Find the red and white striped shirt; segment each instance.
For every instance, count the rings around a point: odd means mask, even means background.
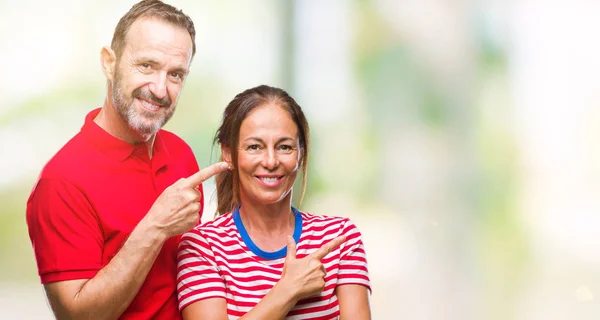
[[[183,235],[179,247],[177,276],[179,305],[180,311],[193,302],[209,298],[224,298],[227,302],[227,312],[230,319],[237,319],[251,310],[281,278],[286,252],[285,247],[275,252],[264,252],[252,242],[243,225],[237,209],[231,212],[193,229]],[[325,287],[320,296],[299,301],[285,319],[339,319],[339,307],[334,288],[344,284],[356,284],[363,285],[370,289],[370,283],[365,252],[360,232],[348,218],[321,216],[300,212],[292,208],[296,218],[294,237],[297,244],[297,258],[303,258],[338,236],[345,235],[346,241],[321,260],[326,269]]]

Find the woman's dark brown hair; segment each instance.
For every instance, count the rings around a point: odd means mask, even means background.
[[[263,85],[241,92],[229,103],[224,112],[221,124],[215,135],[214,143],[231,150],[231,162],[234,166],[234,170],[222,172],[216,176],[217,192],[217,214],[221,215],[231,211],[240,204],[239,191],[239,175],[236,167],[238,156],[237,145],[238,147],[241,124],[251,111],[257,107],[272,103],[281,107],[289,113],[291,118],[297,126],[300,146],[300,155],[302,171],[302,185],[301,202],[306,189],[309,148],[309,127],[305,116],[301,108],[287,92],[279,88]]]

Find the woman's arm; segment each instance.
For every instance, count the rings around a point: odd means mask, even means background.
[[[290,291],[276,285],[267,294],[257,305],[240,319],[248,320],[253,319],[283,319],[294,306],[297,301],[290,293]],[[228,319],[227,308],[227,304],[225,298],[210,298],[195,302],[189,305],[182,310],[183,319],[222,320]]]
[[[340,320],[371,320],[371,314],[369,296],[368,288],[362,285],[354,284],[345,284],[337,287],[335,293],[338,299],[340,311]]]
[[[338,274],[338,281],[335,293],[338,299],[341,320],[360,320],[371,319],[370,300],[370,283],[365,249],[362,240],[362,235],[355,225],[348,219],[343,228],[342,234],[346,235],[348,240],[341,245],[340,264],[340,270]]]
[[[191,304],[186,307],[182,310],[182,315],[183,319],[192,319],[215,320],[228,320],[227,309],[227,304],[225,298],[218,298],[210,298],[198,301]]]

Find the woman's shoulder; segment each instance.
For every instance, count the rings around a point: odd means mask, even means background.
[[[303,234],[305,231],[308,237],[317,238],[323,241],[339,236],[346,236],[346,239],[342,247],[360,245],[362,242],[362,236],[360,231],[350,218],[341,216],[327,215],[319,215],[302,212],[303,222]]]
[[[234,223],[230,213],[227,213],[216,217],[212,220],[206,221],[198,225],[184,234],[184,235],[192,235],[196,237],[208,237],[225,233],[229,232],[232,228],[235,229]]]
[[[235,227],[231,211],[222,215],[218,216],[211,220],[202,223],[194,228],[195,229],[201,232],[212,232],[220,230],[224,231],[229,229]]]
[[[331,215],[315,214],[316,213],[301,212],[303,222],[309,225],[326,225],[330,226],[333,225],[338,225],[342,227],[349,224],[352,224],[351,220],[347,217]]]
[[[218,241],[225,240],[235,236],[236,232],[235,226],[232,220],[230,213],[216,217],[212,220],[204,222],[198,225],[184,234],[181,239],[182,242],[187,242],[202,243],[206,246],[211,247]]]

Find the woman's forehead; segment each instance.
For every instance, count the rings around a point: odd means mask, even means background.
[[[267,104],[254,108],[242,122],[240,130],[240,138],[243,139],[248,136],[259,135],[263,135],[284,134],[293,137],[297,137],[298,133],[298,127],[287,110],[275,104]]]

